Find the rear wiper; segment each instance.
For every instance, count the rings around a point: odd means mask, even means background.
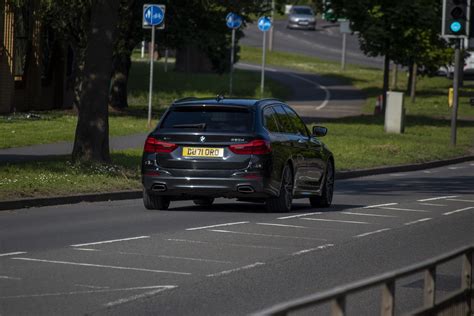
[[[196,128],[203,129],[203,131],[206,127],[206,123],[200,123],[198,124],[177,124],[173,125],[173,128]]]

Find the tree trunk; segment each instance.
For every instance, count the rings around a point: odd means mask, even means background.
[[[395,90],[397,89],[398,73],[398,65],[394,62],[393,61],[392,71],[392,75],[391,90]]]
[[[109,145],[108,106],[109,87],[111,75],[113,48],[114,48],[115,32],[117,22],[119,2],[114,0],[97,0],[92,2],[90,29],[87,48],[85,54],[85,60],[82,78],[82,88],[78,105],[78,120],[73,151],[72,156],[73,160],[99,161],[102,162],[110,161]]]
[[[127,94],[128,77],[131,64],[131,58],[130,54],[121,54],[113,57],[113,67],[111,87],[109,99],[109,104],[113,107],[118,109],[122,109],[128,107]]]

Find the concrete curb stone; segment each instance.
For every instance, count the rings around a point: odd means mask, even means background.
[[[0,201],[0,211],[4,211],[27,208],[80,203],[85,202],[116,201],[120,200],[137,199],[142,197],[142,190],[130,190],[128,191],[122,191],[102,193],[82,194],[63,196],[35,198],[29,198],[14,200]],[[422,163],[383,167],[336,172],[336,179],[340,180],[375,175],[413,171],[433,168],[470,161],[474,161],[474,155],[469,155],[450,159],[434,161]]]

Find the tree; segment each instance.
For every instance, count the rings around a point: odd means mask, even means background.
[[[388,89],[389,64],[391,59],[398,64],[411,67],[415,64],[424,69],[434,69],[447,62],[447,43],[439,38],[441,27],[441,2],[429,0],[401,0],[397,1],[387,0],[333,0],[332,4],[338,15],[348,18],[351,22],[351,28],[359,34],[360,47],[367,56],[384,56],[384,78],[383,91],[385,96]]]
[[[78,119],[72,156],[74,160],[110,161],[109,144],[108,102],[113,50],[115,42],[115,33],[118,16],[119,2],[112,0],[93,0],[91,8],[90,26],[88,32],[87,47],[85,51],[84,69],[82,76],[82,89],[79,96],[78,111]]]

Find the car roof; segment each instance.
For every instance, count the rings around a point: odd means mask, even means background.
[[[300,8],[311,9],[312,11],[312,7],[311,6],[303,5],[294,5],[290,8],[294,9],[292,8]]]
[[[275,99],[269,99],[235,98],[225,98],[219,96],[215,98],[196,98],[192,97],[180,99],[173,102],[172,107],[183,106],[190,106],[197,105],[195,106],[206,105],[215,105],[230,106],[253,107],[267,105],[267,104],[282,103],[282,101]]]

